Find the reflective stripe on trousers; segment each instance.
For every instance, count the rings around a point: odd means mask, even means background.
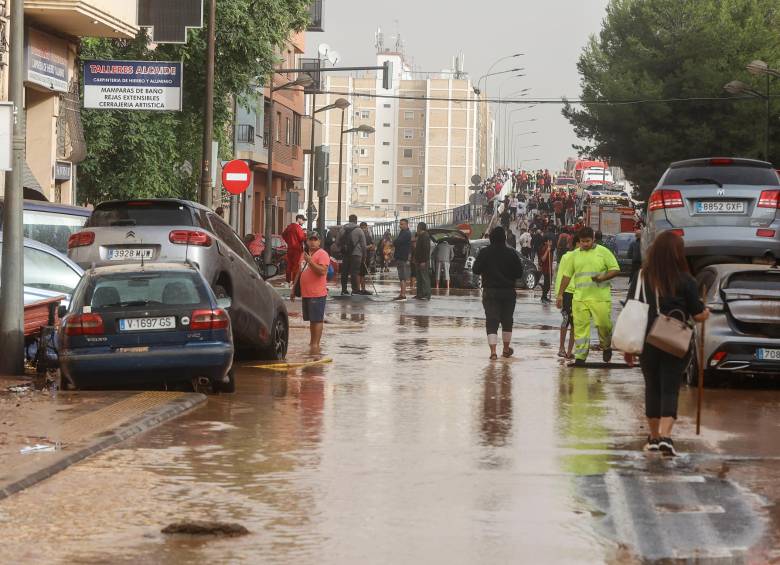
[[[575,354],[576,359],[586,360],[589,352],[591,329],[591,318],[596,326],[598,331],[600,343],[603,349],[609,348],[611,344],[612,327],[611,314],[611,302],[603,301],[595,302],[574,300],[572,309],[574,320]]]

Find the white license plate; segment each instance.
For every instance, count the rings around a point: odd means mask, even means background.
[[[113,261],[128,260],[150,260],[153,256],[153,249],[149,248],[122,248],[118,249],[110,249],[108,253],[108,259]]]
[[[745,214],[745,203],[742,201],[730,201],[721,200],[717,201],[696,201],[696,212],[700,214]]]
[[[117,348],[115,352],[122,353],[144,353],[149,351],[149,347],[148,346],[144,347],[135,347]]]
[[[119,325],[120,331],[134,331],[157,330],[172,329],[176,327],[176,319],[173,315],[168,317],[154,317],[127,319],[119,319]]]
[[[757,350],[757,357],[759,360],[780,361],[780,349],[771,349],[761,348]]]

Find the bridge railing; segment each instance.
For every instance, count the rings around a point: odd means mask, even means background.
[[[407,217],[411,231],[415,230],[418,223],[423,222],[430,228],[434,228],[446,226],[455,226],[465,223],[486,223],[491,219],[487,214],[487,207],[479,204],[468,204],[454,208],[438,211],[420,215]],[[371,227],[371,232],[375,240],[381,239],[388,230],[392,237],[396,238],[400,230],[399,226],[400,220],[405,218],[399,218],[399,220],[377,223]]]

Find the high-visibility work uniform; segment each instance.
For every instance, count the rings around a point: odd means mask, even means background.
[[[589,352],[591,328],[591,319],[597,328],[602,349],[610,348],[612,332],[611,309],[611,282],[598,283],[593,281],[592,277],[611,271],[619,271],[619,266],[612,252],[599,244],[592,249],[585,251],[581,249],[570,252],[572,259],[561,266],[562,276],[570,278],[570,286],[574,285],[573,311],[575,344],[575,359],[586,361]]]

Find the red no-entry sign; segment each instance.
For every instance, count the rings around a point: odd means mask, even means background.
[[[248,164],[242,160],[232,160],[225,164],[222,169],[222,186],[230,193],[236,195],[243,193],[249,186],[251,178],[251,173]]]

